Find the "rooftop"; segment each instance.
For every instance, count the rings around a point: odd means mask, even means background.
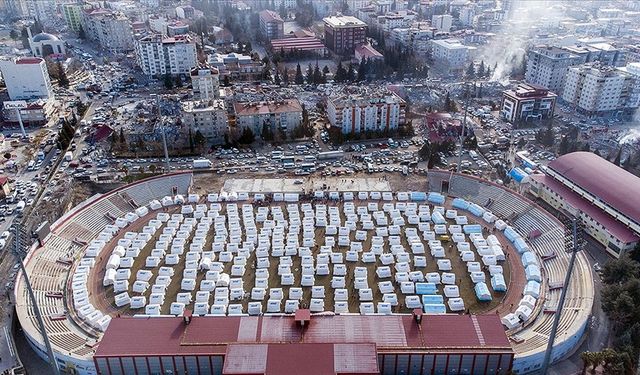
[[[364,57],[371,58],[381,58],[384,56],[379,52],[374,48],[374,47],[367,43],[366,44],[362,44],[356,47],[355,50],[358,54]]]
[[[361,106],[365,106],[384,103],[390,104],[397,103],[403,104],[405,101],[396,93],[388,89],[383,89],[371,90],[365,87],[351,86],[353,87],[346,87],[340,91],[332,94],[329,100],[337,107],[350,106],[354,104]]]
[[[381,350],[415,349],[429,351],[457,350],[463,348],[485,352],[491,350],[512,351],[499,316],[495,314],[481,315],[424,315],[419,327],[412,315],[399,315],[373,316],[357,315],[313,316],[303,330],[297,325],[293,316],[225,317],[193,317],[189,325],[185,325],[182,317],[160,317],[152,318],[120,317],[112,320],[96,352],[96,356],[194,354],[225,354],[231,344],[257,344],[374,344]]]
[[[302,112],[302,107],[300,103],[297,99],[287,99],[279,101],[256,102],[234,103],[234,107],[235,111],[238,116],[245,116],[265,114],[276,113],[298,112]]]
[[[551,92],[545,87],[533,84],[521,83],[514,89],[504,91],[504,94],[516,98],[520,98],[524,99],[531,98],[553,98],[558,96]]]
[[[39,64],[44,61],[42,58],[34,57],[24,57],[15,60],[15,64]]]
[[[615,165],[601,157],[590,152],[574,152],[562,156],[549,163],[548,167],[564,177],[637,223],[640,223],[640,178]]]
[[[325,24],[335,28],[338,27],[365,27],[366,23],[355,17],[351,16],[331,16],[323,19]]]
[[[278,13],[267,9],[268,10],[264,10],[259,13],[261,19],[262,19],[267,22],[280,22],[284,23],[283,19],[282,19]]]

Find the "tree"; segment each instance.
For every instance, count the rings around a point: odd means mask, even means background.
[[[194,142],[197,147],[198,145],[198,148],[202,148],[207,142],[206,137],[204,137],[204,136],[200,130],[196,130],[194,137]]]
[[[285,85],[288,85],[289,83],[289,76],[288,69],[285,65],[283,73],[283,81]]]
[[[568,138],[567,136],[563,136],[558,147],[558,152],[560,155],[564,155],[568,153],[570,145],[569,144]]]
[[[363,57],[360,62],[358,69],[357,76],[357,81],[359,81],[360,82],[365,80],[366,78],[366,62],[364,58],[365,57]]]
[[[473,62],[471,62],[467,68],[465,74],[467,78],[471,78],[475,77],[475,70]]]
[[[464,148],[468,149],[473,150],[477,149],[478,143],[477,145],[477,140],[476,136],[472,134],[473,135],[471,135],[467,137],[463,140],[463,144]]]
[[[254,142],[255,138],[255,136],[253,132],[250,128],[246,127],[245,127],[242,132],[240,137],[238,140],[239,143],[244,144],[250,144]]]
[[[481,62],[479,66],[478,71],[477,73],[478,77],[484,77],[485,75],[485,67],[484,60],[481,60]]]
[[[313,66],[310,64],[309,63],[306,73],[306,80],[307,84],[312,84],[314,83]]]
[[[265,121],[262,128],[261,136],[263,140],[268,142],[273,141],[274,137],[274,135],[270,125]]]
[[[57,65],[58,77],[58,83],[61,87],[66,88],[69,86],[69,79],[68,79],[65,71],[61,63],[59,62],[55,65]]]
[[[587,351],[580,353],[580,357],[583,363],[582,374],[583,375],[585,375],[588,368],[592,366],[595,368],[594,363],[593,361],[594,357],[591,352]]]
[[[344,82],[347,78],[347,72],[344,68],[341,61],[338,64],[334,78],[335,81],[338,82]]]
[[[316,63],[316,65],[313,72],[313,81],[315,84],[319,84],[322,83],[322,74],[320,70],[318,65]]]
[[[618,284],[623,283],[632,279],[640,277],[640,264],[629,257],[630,256],[623,255],[619,258],[610,260],[603,268],[602,273],[602,279],[605,284]]]
[[[10,38],[14,41],[17,41],[20,37],[20,36],[16,30],[12,29],[9,34]]]
[[[178,88],[183,86],[183,84],[182,79],[180,74],[178,74],[175,79],[175,86],[178,87]]]
[[[354,82],[356,78],[355,71],[353,66],[350,62],[347,73],[347,81],[352,82]]]
[[[78,31],[78,35],[79,39],[84,40],[86,39],[86,33],[82,25],[80,25]]]
[[[171,89],[173,88],[173,82],[170,75],[169,74],[165,74],[163,78],[164,82],[164,84],[165,88],[170,90]]]
[[[223,79],[223,86],[227,87],[231,86],[230,78],[229,75],[225,75]]]
[[[550,147],[554,145],[555,139],[554,133],[552,128],[551,123],[549,123],[546,129],[540,129],[536,134],[536,140],[542,144],[547,147]]]
[[[304,78],[301,69],[300,64],[298,63],[296,68],[295,81],[296,84],[300,85],[304,83]]]
[[[280,85],[281,83],[281,78],[279,72],[279,71],[276,67],[275,72],[274,78],[274,82],[276,85]]]

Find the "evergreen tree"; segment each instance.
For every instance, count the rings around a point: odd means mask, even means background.
[[[299,85],[304,83],[304,77],[301,70],[300,64],[298,63],[296,68],[295,83]]]
[[[362,58],[359,65],[357,75],[357,81],[362,82],[360,81],[364,81],[366,78],[366,62],[364,58]]]
[[[165,74],[163,80],[164,78],[164,85],[166,89],[172,89],[173,87],[173,82],[170,75],[169,74]]]
[[[312,84],[314,83],[314,79],[313,68],[312,64],[309,64],[306,73],[306,80],[307,84]]]
[[[177,87],[181,87],[183,86],[183,82],[182,81],[181,75],[178,74],[175,79],[175,86]]]
[[[279,72],[279,71],[276,67],[275,71],[274,82],[276,85],[280,85],[281,83],[281,78]]]
[[[122,144],[126,144],[126,139],[124,133],[123,128],[120,129],[119,138],[119,142]]]
[[[351,82],[355,81],[356,77],[354,68],[352,64],[350,63],[348,68],[347,75],[347,79],[350,83]]]
[[[339,62],[334,78],[335,81],[338,82],[344,82],[347,78],[347,72],[344,68],[342,64],[342,62]]]
[[[330,70],[328,66],[326,64],[323,68],[322,72],[324,73],[322,74],[326,74],[325,75],[330,73]]]
[[[78,31],[78,35],[79,39],[84,40],[86,39],[86,33],[82,25],[80,25]]]
[[[465,74],[467,76],[465,77],[471,78],[475,77],[475,70],[473,62],[471,62],[468,67]]]
[[[285,85],[288,85],[289,83],[289,76],[288,69],[285,65],[283,73],[283,77],[282,78]]]
[[[206,139],[200,130],[196,130],[194,137],[194,143],[199,147],[201,147],[205,145],[206,143]]]
[[[485,67],[484,60],[481,60],[481,62],[479,66],[478,71],[477,73],[478,77],[484,77],[486,73],[485,71]]]
[[[321,73],[318,65],[316,63],[316,65],[313,72],[313,80],[314,84],[318,84],[322,83],[322,73]]]

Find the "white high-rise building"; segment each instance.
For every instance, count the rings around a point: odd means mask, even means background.
[[[577,111],[592,116],[619,116],[632,113],[637,109],[640,103],[640,64],[631,64],[627,67],[618,69],[610,66],[604,66],[599,63],[593,63],[568,68],[564,89],[562,97],[564,101],[573,105]]]
[[[444,15],[433,15],[432,18],[432,26],[436,28],[439,31],[445,32],[449,32],[451,30],[453,22],[453,18],[451,15],[447,14],[442,14]]]
[[[179,35],[172,37],[164,37],[160,34],[154,34],[142,38],[136,42],[136,55],[137,61],[144,74],[149,75],[162,75],[167,74],[174,75],[185,74],[190,74],[192,68],[197,67],[197,58],[196,45],[192,38],[188,35]]]
[[[566,73],[569,67],[580,63],[580,57],[558,47],[544,46],[539,46],[529,51],[527,57],[527,62],[525,76],[525,81],[528,83],[542,86],[556,93],[561,93],[564,86]]]
[[[218,69],[211,67],[197,67],[192,69],[190,74],[192,83],[192,89],[195,97],[201,100],[211,100],[220,96],[219,79],[219,73]]]
[[[97,42],[104,48],[116,52],[125,52],[133,50],[134,46],[134,40],[133,31],[130,20],[122,14],[118,13],[114,13],[109,10],[101,8],[97,9],[91,9],[83,10],[81,14],[81,20],[82,26],[88,38]]]
[[[449,73],[463,70],[466,66],[469,59],[469,51],[476,48],[463,45],[458,39],[440,39],[440,40],[431,40],[432,51],[432,55],[437,64],[439,69],[442,70],[448,71]]]
[[[49,99],[54,95],[52,86],[44,58],[30,57],[28,58],[19,58],[15,60],[6,60],[0,61],[0,70],[8,91],[9,96],[11,100],[20,100]]]
[[[396,94],[390,91],[379,91],[359,90],[359,92],[352,92],[350,88],[338,95],[332,95],[327,104],[327,112],[329,121],[333,127],[340,128],[343,134],[354,134],[373,131],[387,131],[396,129],[405,123],[405,101]]]

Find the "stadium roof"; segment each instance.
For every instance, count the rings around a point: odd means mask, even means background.
[[[550,176],[539,174],[532,174],[531,178],[540,183],[541,183],[560,196],[568,203],[575,208],[585,213],[594,219],[603,226],[614,236],[622,241],[629,242],[633,242],[638,240],[638,236],[635,235],[633,231],[599,208],[595,206],[581,196]]]
[[[637,223],[640,223],[640,178],[613,164],[601,157],[589,152],[574,152],[562,156],[549,163],[548,167],[569,180],[578,186]]]
[[[303,329],[296,323],[294,316],[226,317],[193,317],[187,326],[181,317],[162,317],[150,318],[122,317],[113,319],[103,337],[95,355],[99,357],[120,356],[225,354],[231,344],[296,344],[300,343],[315,344],[374,344],[378,347],[392,350],[411,349],[430,351],[443,351],[461,349],[484,352],[495,350],[503,352],[512,350],[498,315],[446,315],[424,315],[420,326],[411,315],[369,316],[356,315],[314,316]]]

